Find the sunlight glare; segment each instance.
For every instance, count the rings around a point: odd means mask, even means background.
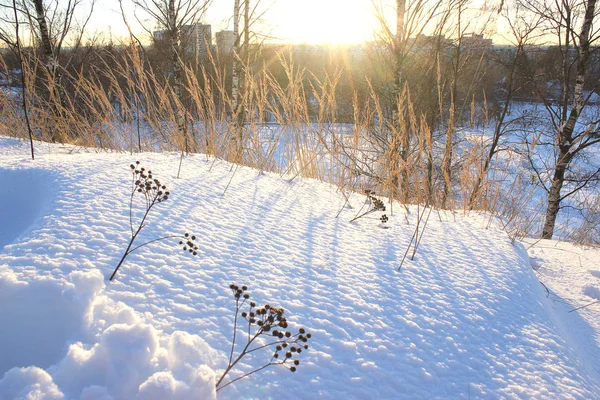
[[[299,43],[324,43],[329,44],[360,43],[371,38],[376,25],[372,13],[371,2],[362,0],[311,0],[296,4],[302,5],[291,6],[287,1],[285,7],[279,6],[276,12],[283,17],[275,32],[281,40]]]

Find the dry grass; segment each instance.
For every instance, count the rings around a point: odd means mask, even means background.
[[[450,208],[459,207],[473,188],[475,177],[484,159],[485,147],[476,145],[466,149],[460,160],[453,162],[453,176],[441,173],[443,152],[435,128],[428,125],[426,117],[415,110],[408,86],[398,99],[399,118],[390,124],[389,107],[368,81],[369,98],[361,102],[355,92],[351,106],[352,123],[339,124],[337,88],[342,75],[338,69],[321,79],[297,67],[290,56],[281,55],[277,61],[285,74],[284,85],[265,68],[245,68],[240,106],[234,114],[227,84],[227,71],[213,58],[207,67],[199,70],[185,68],[185,94],[178,98],[164,73],[153,70],[138,47],[131,45],[120,52],[99,56],[100,61],[84,72],[61,71],[60,82],[47,75],[34,54],[30,55],[25,72],[29,96],[30,114],[36,139],[47,141],[59,141],[126,152],[161,151],[197,152],[294,178],[299,176],[319,179],[336,185],[342,192],[370,190],[404,204],[424,204],[439,207],[443,198]],[[477,209],[504,216],[510,229],[518,236],[526,233],[529,226],[516,217],[526,198],[517,180],[507,195],[502,179],[486,179],[476,202]],[[26,133],[20,105],[14,98],[3,93],[0,97],[0,135],[25,138]],[[439,126],[455,126],[454,116],[450,113],[449,120]],[[182,113],[187,122],[183,131],[177,122]],[[446,184],[454,188],[446,199],[443,191]],[[474,124],[476,107],[472,102],[470,123]],[[238,134],[242,139],[241,155],[236,143]],[[485,120],[489,122],[488,107],[484,107]],[[62,100],[54,94],[62,92],[67,94]],[[241,115],[243,122],[241,128],[235,123]],[[63,85],[58,92],[53,85]]]

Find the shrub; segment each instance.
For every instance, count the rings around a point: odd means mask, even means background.
[[[366,197],[365,202],[356,215],[350,222],[352,222],[360,218],[375,212],[379,211],[383,212],[387,210],[382,200],[375,197],[375,193],[370,190],[366,190],[365,193]],[[382,214],[379,219],[383,225],[389,220],[386,214]],[[364,212],[362,211],[368,203],[368,209]]]
[[[129,210],[131,237],[128,245],[122,257],[110,278],[111,282],[121,266],[129,255],[140,248],[152,243],[172,238],[180,238],[179,244],[183,246],[183,250],[187,251],[195,256],[197,253],[198,247],[195,242],[196,237],[187,233],[183,235],[170,235],[154,239],[133,247],[134,243],[142,230],[146,225],[146,221],[151,210],[158,204],[163,203],[169,199],[170,193],[165,185],[164,185],[157,179],[153,177],[152,171],[146,169],[141,166],[139,160],[135,164],[130,165],[132,176],[132,186],[129,206]],[[133,200],[136,194],[144,197],[145,203],[145,212],[134,230],[133,204]]]
[[[295,373],[300,362],[300,354],[309,348],[307,343],[311,336],[303,327],[294,334],[288,329],[288,323],[283,309],[266,304],[259,308],[254,301],[249,301],[250,297],[247,286],[239,287],[235,284],[230,285],[236,303],[231,350],[227,367],[215,385],[217,391],[239,380],[272,366],[281,365]],[[228,374],[244,357],[248,356],[260,350],[264,350],[262,354],[266,353],[268,361],[261,366],[223,384],[224,380]],[[240,317],[247,322],[246,338],[242,344],[238,343],[238,322]],[[244,347],[235,355],[237,344]],[[247,311],[240,312],[248,301],[248,307]]]

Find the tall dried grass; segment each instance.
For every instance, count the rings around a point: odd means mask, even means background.
[[[146,60],[143,50],[130,44],[117,53],[97,54],[98,61],[85,70],[75,71],[62,70],[59,78],[44,75],[44,68],[33,52],[29,54],[25,74],[29,94],[30,114],[36,138],[43,141],[64,140],[73,144],[127,152],[160,151],[196,152],[294,178],[298,176],[313,178],[332,183],[343,191],[369,189],[405,204],[416,203],[439,207],[443,198],[453,207],[461,204],[474,185],[474,175],[484,159],[485,149],[475,145],[465,150],[466,155],[453,164],[452,183],[442,170],[444,126],[455,126],[454,119],[440,124],[440,130],[429,125],[427,116],[416,111],[408,86],[398,98],[399,119],[392,123],[388,112],[391,108],[367,80],[368,99],[361,101],[355,92],[351,104],[351,123],[340,123],[337,90],[342,75],[339,69],[320,78],[298,67],[290,55],[281,54],[277,60],[285,75],[282,83],[263,65],[247,65],[242,68],[244,76],[239,106],[234,110],[228,88],[227,70],[214,57],[201,69],[185,68],[185,91],[181,98],[175,96],[168,74],[154,70]],[[501,181],[486,179],[476,202],[478,209],[507,216],[510,224],[522,197],[515,194],[523,188],[514,187],[514,201],[508,201]],[[24,138],[26,134],[21,107],[13,95],[2,92],[0,99],[0,134]],[[182,111],[187,122],[183,132],[177,121]],[[65,97],[58,99],[54,85],[60,85]],[[236,121],[242,111],[244,116],[240,133]],[[443,188],[449,184],[457,188],[448,195]],[[236,135],[241,135],[241,153],[236,144]],[[470,121],[475,121],[475,108],[472,104]],[[484,106],[485,119],[489,122],[488,109]],[[444,109],[441,91],[439,108]]]

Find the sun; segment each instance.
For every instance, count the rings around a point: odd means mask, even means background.
[[[367,0],[305,0],[301,2],[285,0],[279,0],[277,6],[269,16],[277,23],[273,32],[280,40],[295,43],[317,43],[330,44],[361,43],[372,38],[374,29],[376,29],[376,21],[370,7],[371,2]]]

